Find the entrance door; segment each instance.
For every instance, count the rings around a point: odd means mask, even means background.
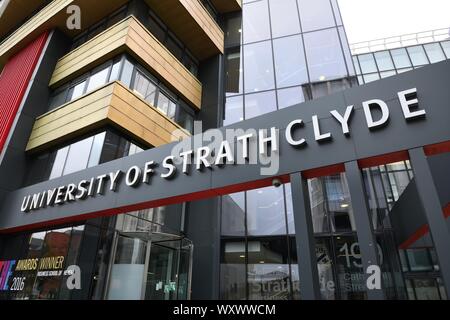
[[[176,235],[156,232],[129,232],[121,233],[117,232],[115,240],[115,251],[110,269],[106,299],[121,300],[173,300],[190,298],[190,283],[192,252],[193,247],[191,241]]]

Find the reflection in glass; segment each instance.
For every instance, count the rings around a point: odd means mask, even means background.
[[[432,63],[434,63],[445,60],[445,57],[443,52],[439,44],[440,43],[432,43],[424,45],[424,46],[431,64]]]
[[[264,40],[270,38],[270,28],[268,7],[267,0],[262,0],[260,1],[253,2],[244,5],[243,12],[243,37],[244,43],[248,43],[253,42]]]
[[[226,53],[225,58],[226,60],[225,62],[226,94],[230,95],[242,93],[243,83],[243,75],[241,54],[240,51],[231,51]]]
[[[63,174],[64,175],[85,169],[87,166],[93,140],[93,136],[89,138],[85,139],[75,143],[70,146],[69,152],[67,156],[66,163]]]
[[[417,66],[427,64],[429,63],[426,55],[424,50],[422,46],[416,46],[412,47],[408,47],[407,50],[410,56],[412,62],[414,66]]]
[[[312,82],[330,80],[328,79],[339,78],[347,76],[347,72],[343,56],[339,39],[337,33],[337,29],[331,29],[308,33],[304,34],[304,40],[306,48],[306,53],[310,74],[310,81]]]
[[[243,97],[241,96],[235,96],[231,97],[227,97],[226,99],[225,110],[225,117],[223,121],[223,126],[228,125],[244,120],[243,103]]]
[[[395,66],[397,69],[409,67],[411,66],[411,63],[408,56],[405,48],[398,48],[400,49],[391,50],[391,53]]]
[[[242,300],[246,299],[246,284],[245,245],[245,241],[222,241],[221,248],[220,284],[220,295],[221,299],[232,300]]]
[[[242,28],[242,16],[241,14],[237,14],[232,17],[229,17],[226,22],[225,33],[225,45],[228,46],[238,45],[241,44]]]
[[[389,77],[395,75],[396,75],[396,74],[395,70],[390,70],[392,71],[388,71],[380,72],[380,77],[383,78]]]
[[[363,74],[366,73],[378,72],[377,71],[377,67],[373,56],[372,53],[367,54],[359,55],[358,57],[361,69]]]
[[[375,52],[374,54],[377,64],[379,70],[381,71],[390,70],[394,69],[394,65],[390,55],[389,51],[381,51],[379,52]]]
[[[285,108],[291,106],[304,102],[305,100],[302,87],[290,87],[292,88],[281,89],[277,90],[278,100],[278,105],[279,109]]]
[[[245,236],[245,192],[240,192],[238,193],[230,194],[222,197],[221,234],[228,236]]]
[[[249,299],[266,300],[285,300],[289,298],[290,286],[290,279],[287,248],[288,247],[286,237],[274,238],[259,238],[248,240],[248,268],[247,275]]]
[[[446,55],[447,59],[450,59],[450,41],[443,41],[445,42],[441,42],[441,44]]]
[[[308,78],[303,50],[302,40],[300,35],[280,38],[273,41],[274,54],[276,78],[278,88],[303,84],[308,82]]]
[[[89,92],[103,85],[107,82],[108,73],[109,71],[109,67],[107,67],[95,73],[90,76],[88,85],[86,91],[87,92]]]
[[[302,27],[302,31],[306,32],[314,30],[322,29],[335,26],[335,22],[332,9],[329,0],[316,0],[312,1],[308,0],[298,0],[298,7],[300,15]]]
[[[370,74],[365,74],[363,75],[364,81],[365,83],[369,83],[380,79],[380,77],[378,73],[372,73]]]
[[[297,8],[296,0],[269,0],[270,9],[270,13],[272,32],[272,38],[294,34],[300,33],[300,26]]]
[[[274,91],[267,91],[269,92],[264,92],[253,94],[245,95],[245,119],[249,119],[266,113],[271,112],[276,110],[276,100]]]
[[[244,88],[246,93],[248,93],[265,90],[272,89],[274,88],[274,75],[272,55],[272,48],[270,40],[269,41],[261,42],[244,46]]]
[[[269,187],[247,191],[247,229],[249,235],[271,235],[286,234],[286,227],[283,192],[283,188]]]

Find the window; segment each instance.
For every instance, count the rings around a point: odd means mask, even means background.
[[[245,236],[245,192],[240,192],[238,193],[231,194],[222,197],[222,212],[225,212],[222,216],[221,229],[221,234],[225,236]]]
[[[269,0],[270,10],[270,15],[272,31],[272,37],[274,38],[282,36],[300,33],[300,26],[297,8],[296,0]]]
[[[111,68],[107,67],[95,72],[90,76],[86,92],[90,92],[107,83],[108,75],[110,69]]]
[[[43,181],[59,177],[107,162],[116,159],[123,157],[132,153],[142,152],[141,148],[125,138],[112,131],[108,130],[78,141],[51,152],[39,155],[31,160],[30,170],[26,174],[25,185],[31,185]]]
[[[249,43],[269,39],[270,37],[270,28],[268,8],[267,0],[260,0],[262,1],[251,2],[253,3],[244,4],[243,13],[243,24],[244,28],[243,35],[243,43]]]
[[[397,69],[409,67],[411,66],[411,63],[409,59],[405,48],[401,48],[399,49],[391,50],[391,54],[394,61],[395,66]]]
[[[157,107],[160,111],[161,111],[171,119],[174,119],[175,115],[176,105],[168,96],[160,91],[158,98]]]
[[[335,22],[332,9],[329,0],[316,0],[312,1],[308,0],[298,0],[298,9],[299,9],[302,27],[303,32],[306,32],[314,30],[322,29],[335,26]]]
[[[277,87],[279,88],[284,87],[298,85],[308,82],[308,77],[306,68],[306,64],[304,56],[302,40],[300,35],[291,36],[273,40],[274,51],[275,67]]]
[[[313,82],[329,80],[335,78],[347,77],[347,71],[338,35],[336,29],[329,29],[327,30],[318,31],[304,34],[304,40],[306,49],[306,53],[310,74],[310,81]]]
[[[445,60],[445,57],[443,52],[441,48],[439,43],[432,43],[424,45],[426,51],[429,59],[431,63],[434,63]]]
[[[363,74],[366,73],[378,72],[377,71],[377,67],[373,56],[370,52],[369,54],[366,54],[358,56],[359,61],[361,69]]]
[[[244,120],[243,109],[243,97],[241,96],[235,96],[231,97],[227,97],[225,107],[225,117],[223,122],[223,126],[231,124]]]
[[[304,102],[305,100],[303,92],[302,87],[293,87],[291,88],[281,89],[277,90],[278,100],[278,108],[280,109],[298,104]]]
[[[374,54],[378,67],[380,71],[390,70],[394,69],[394,65],[390,55],[389,51],[381,51],[374,53]]]
[[[226,85],[226,94],[230,95],[242,93],[243,88],[243,78],[241,53],[238,51],[231,51],[226,53],[225,59],[226,59],[225,65],[226,71],[225,69]]]
[[[134,82],[134,91],[138,93],[141,97],[151,105],[154,106],[155,103],[156,87],[142,72],[138,71],[137,70],[136,76]]]
[[[244,88],[246,93],[255,92],[274,88],[274,80],[271,41],[264,41],[266,42],[261,42],[244,46]]]
[[[365,83],[369,83],[380,79],[379,74],[377,73],[371,73],[369,74],[365,74],[363,75],[364,81]]]
[[[247,191],[247,229],[249,235],[273,235],[286,234],[286,226],[283,188],[270,187]]]
[[[252,94],[245,95],[245,119],[249,119],[266,113],[274,111],[277,109],[276,104],[276,100],[274,91],[267,91],[269,92],[264,92]]]
[[[444,41],[446,42],[441,42],[441,44],[446,55],[447,59],[450,59],[450,41]]]
[[[225,32],[225,44],[227,47],[232,46],[240,45],[241,43],[242,31],[242,15],[239,13],[227,19],[226,23]]]
[[[412,47],[406,48],[410,56],[413,66],[417,66],[427,64],[429,63],[423,47],[421,46],[416,46]]]

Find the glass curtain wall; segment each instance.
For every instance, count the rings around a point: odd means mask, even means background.
[[[225,22],[225,85],[226,97],[224,125],[231,124],[342,90],[354,84],[353,78],[355,74],[345,33],[336,0],[243,0],[242,14],[229,15]],[[290,184],[286,184],[278,188],[270,187],[238,193],[222,197],[221,290],[220,294],[222,299],[300,299],[300,294]],[[337,232],[352,222],[348,214],[336,212],[332,222],[325,222]],[[336,187],[339,183],[329,179],[328,185]],[[325,247],[331,240],[325,239],[321,248]],[[329,200],[336,205],[338,199]],[[349,251],[352,243],[349,238]],[[319,179],[318,183],[326,183]]]
[[[357,75],[359,84],[367,83],[422,67],[422,66],[442,61],[446,59],[450,59],[450,40],[445,41],[411,46],[402,48],[392,49],[357,55],[353,56],[353,61]]]

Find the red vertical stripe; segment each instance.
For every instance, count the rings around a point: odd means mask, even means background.
[[[4,67],[0,77],[0,152],[3,150],[5,142],[10,131],[19,107],[23,99],[30,80],[41,54],[48,37],[48,32],[45,32],[31,43],[25,48],[11,58]]]

